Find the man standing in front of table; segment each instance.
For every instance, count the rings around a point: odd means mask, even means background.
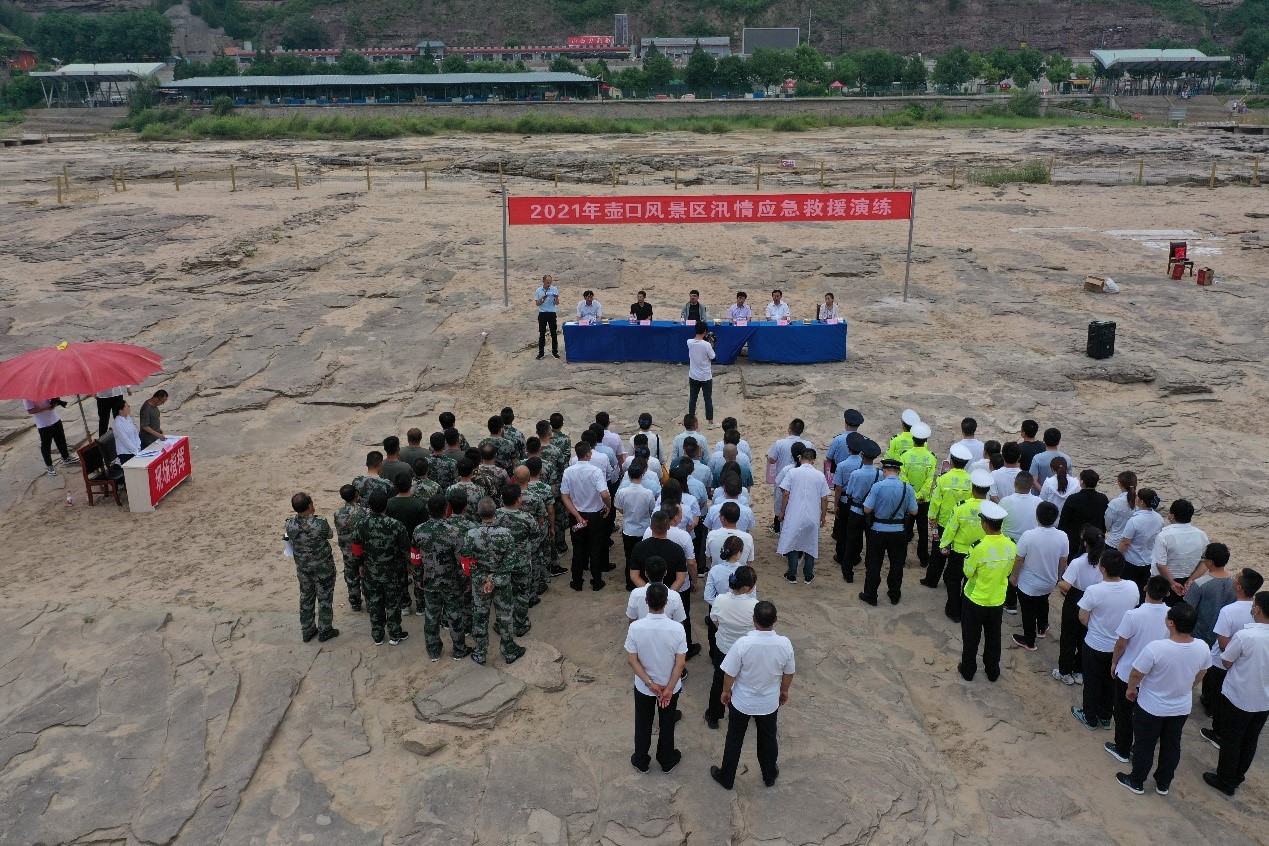
[[[688,413],[692,415],[696,413],[698,395],[703,392],[707,425],[712,428],[714,424],[712,393],[712,362],[715,358],[714,346],[705,339],[709,329],[703,318],[695,324],[695,337],[687,341],[689,360],[689,382],[690,392]],[[704,306],[700,306],[701,312],[704,315]]]
[[[558,343],[557,315],[559,292],[552,275],[548,274],[543,276],[541,285],[535,292],[535,303],[538,308],[539,352],[536,359],[541,360],[545,354],[545,336],[548,326],[551,334],[552,354],[555,358],[559,358]]]
[[[772,291],[772,302],[767,305],[765,311],[766,319],[770,321],[789,320],[791,312],[789,306],[782,298],[782,292],[779,288]]]

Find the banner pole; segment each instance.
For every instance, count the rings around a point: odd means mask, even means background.
[[[509,269],[508,246],[508,199],[507,186],[505,181],[502,186],[502,224],[504,303],[504,307],[509,307],[510,303],[509,296]]]
[[[910,213],[910,222],[908,238],[905,268],[905,276],[903,294],[903,302],[907,302],[908,296],[911,262],[916,206],[916,195],[915,186],[911,190]]]

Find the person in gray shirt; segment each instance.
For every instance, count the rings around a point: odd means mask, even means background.
[[[1054,474],[1051,465],[1053,459],[1059,457],[1066,459],[1069,474],[1074,474],[1075,467],[1069,455],[1058,449],[1062,437],[1059,428],[1049,428],[1044,431],[1043,440],[1045,447],[1045,451],[1039,453],[1034,457],[1028,470],[1032,474],[1034,488],[1038,494],[1041,489],[1045,480]]]
[[[165,437],[161,427],[161,413],[159,409],[167,400],[169,396],[167,391],[160,389],[142,404],[140,411],[140,444],[143,450],[152,443]]]
[[[1216,635],[1213,630],[1221,609],[1237,600],[1232,575],[1225,570],[1231,554],[1226,545],[1221,543],[1209,543],[1204,550],[1203,559],[1207,564],[1211,579],[1188,589],[1183,600],[1197,609],[1198,620],[1193,633],[1194,637],[1201,639],[1210,646],[1216,642]]]

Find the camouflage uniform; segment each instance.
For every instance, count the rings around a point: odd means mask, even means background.
[[[333,534],[330,526],[324,517],[296,514],[285,521],[285,531],[292,547],[300,588],[300,618],[302,634],[307,637],[318,631],[325,632],[333,627],[333,594],[336,575],[336,569],[330,544]],[[314,623],[314,604],[316,608],[316,627]]]
[[[430,478],[426,477],[415,478],[410,493],[414,497],[419,499],[425,506],[429,499],[441,490],[440,486]]]
[[[351,550],[353,529],[360,520],[370,512],[359,504],[345,504],[334,512],[333,519],[344,567],[344,579],[348,592],[350,608],[354,611],[361,611],[363,607],[362,600],[361,580],[358,566],[354,562]]]
[[[472,597],[471,580],[469,576],[464,574],[460,563],[456,572],[457,596],[459,608],[464,624],[463,632],[470,633],[472,625]],[[474,517],[474,508],[461,514],[447,516],[443,522],[453,526],[459,540],[460,553],[463,540],[470,529],[480,525],[479,519]]]
[[[511,443],[515,450],[517,460],[522,459],[526,454],[526,440],[525,435],[511,425],[508,424],[503,427],[502,437]]]
[[[482,449],[487,444],[494,445],[496,452],[495,464],[505,471],[510,471],[515,465],[519,456],[515,445],[504,437],[498,437],[490,436],[481,441],[478,446]]]
[[[480,464],[474,471],[471,478],[474,482],[482,487],[488,495],[496,501],[501,502],[501,490],[508,480],[508,473],[496,464],[492,465]]]
[[[362,553],[359,560],[364,570],[362,587],[370,615],[372,636],[377,642],[383,639],[386,625],[388,637],[398,639],[401,633],[401,608],[397,600],[404,589],[410,541],[403,523],[385,515],[370,513],[358,523],[353,532],[353,542],[360,545]]]
[[[555,431],[549,446],[554,447],[557,473],[561,478],[564,471],[567,467],[570,459],[574,454],[574,444],[564,432]],[[543,454],[546,455],[548,445],[543,444]]]
[[[458,556],[467,527],[451,519],[429,520],[417,528],[413,537],[413,545],[420,555],[420,560],[414,569],[416,589],[424,617],[424,636],[427,653],[433,660],[440,656],[443,646],[439,630],[442,623],[449,629],[453,644],[454,659],[465,657],[470,651],[466,644],[466,636],[471,624],[471,616],[463,597],[463,581]]]
[[[515,595],[515,633],[517,637],[527,634],[529,629],[528,613],[531,601],[536,594],[534,588],[533,553],[539,541],[538,524],[531,513],[522,509],[498,508],[494,525],[507,529],[514,538],[514,566],[512,577]]]
[[[429,478],[437,484],[440,490],[445,491],[458,480],[456,461],[444,455],[432,455],[428,457],[429,467]]]
[[[554,540],[547,531],[550,518],[548,506],[552,504],[555,493],[550,485],[540,478],[529,483],[526,499],[531,496],[543,504],[542,532],[539,542],[538,569],[538,593],[545,592],[551,571],[560,567]],[[556,507],[562,509],[562,505]]]
[[[447,497],[450,492],[457,490],[463,490],[467,497],[468,507],[467,513],[469,517],[475,523],[480,522],[475,516],[476,507],[482,497],[488,496],[488,493],[484,487],[472,481],[464,481],[460,480],[446,490]]]
[[[473,620],[472,630],[474,645],[472,658],[483,664],[487,657],[489,617],[491,605],[495,616],[496,627],[504,660],[515,660],[522,653],[513,636],[514,618],[516,603],[513,581],[516,562],[515,541],[508,530],[484,523],[466,532],[461,550],[461,557],[472,560],[471,573]],[[492,585],[492,590],[487,594],[485,588],[487,583]]]
[[[359,493],[362,506],[368,509],[371,495],[376,491],[380,491],[390,498],[397,494],[395,486],[378,476],[360,475],[354,478],[352,483]]]

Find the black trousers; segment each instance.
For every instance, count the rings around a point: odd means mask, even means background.
[[[1170,589],[1164,599],[1164,604],[1170,608],[1185,601],[1183,597],[1178,595]],[[1189,576],[1176,578],[1176,581],[1183,586],[1189,581]]]
[[[51,447],[55,442],[59,452],[64,461],[69,461],[69,454],[63,424],[60,420],[49,426],[37,428],[40,439],[40,449],[42,457],[46,466],[52,466]]]
[[[1259,736],[1265,726],[1269,711],[1248,712],[1236,707],[1221,693],[1217,707],[1221,714],[1221,745],[1217,771],[1218,780],[1227,789],[1234,790],[1243,782],[1256,754]]]
[[[980,639],[983,645],[983,661],[985,672],[989,679],[994,680],[999,676],[1001,648],[1001,630],[1003,615],[1003,606],[981,606],[962,596],[963,601],[960,613],[963,645],[960,667],[963,675],[972,678],[977,669],[977,655]]]
[[[1093,649],[1086,644],[1083,648],[1083,708],[1085,716],[1088,720],[1111,720],[1114,710],[1112,679],[1110,672],[1113,654]]]
[[[848,508],[845,503],[838,500],[834,506],[834,519],[831,534],[832,539],[835,541],[835,560],[839,563],[843,556],[846,515]]]
[[[539,355],[544,354],[546,333],[549,326],[551,340],[551,345],[553,354],[558,352],[557,323],[557,316],[556,312],[552,312],[538,311],[538,323],[539,337],[538,341],[539,351]]]
[[[1062,610],[1058,668],[1062,675],[1071,675],[1077,672],[1083,672],[1083,641],[1088,629],[1080,622],[1078,604],[1084,591],[1071,587],[1064,598]]]
[[[1018,591],[1017,596],[1023,624],[1023,637],[1026,644],[1034,647],[1038,631],[1047,631],[1049,626],[1049,593],[1039,597],[1031,596],[1022,591]]]
[[[698,395],[703,393],[706,418],[707,421],[713,421],[712,380],[698,380],[689,378],[689,402],[688,413],[695,415],[697,406]]]
[[[866,522],[865,516],[848,509],[846,514],[843,534],[844,538],[840,545],[840,563],[843,574],[851,574],[861,562],[863,556],[865,540]]]
[[[939,540],[931,540],[931,545],[927,562],[925,581],[929,584],[935,584],[943,577],[946,563],[946,557],[942,552]],[[940,533],[945,530],[941,526]]]
[[[1154,759],[1156,744],[1159,748],[1158,762],[1154,775],[1156,783],[1161,788],[1169,787],[1180,759],[1182,732],[1188,715],[1161,717],[1150,714],[1137,703],[1133,712],[1133,727],[1134,735],[1132,755],[1132,771],[1129,778],[1136,784],[1144,784]]]
[[[662,766],[672,763],[675,749],[675,733],[678,693],[674,694],[668,708],[658,708],[657,697],[643,694],[636,687],[634,691],[635,713],[635,735],[634,740],[635,750],[631,757],[631,763],[640,768],[648,766],[651,760],[649,753],[654,717],[658,723],[658,736],[656,759]]]
[[[685,617],[683,623],[687,642],[690,648],[694,644],[691,621],[690,603],[692,591],[689,589],[678,592],[684,609]]]
[[[1223,667],[1209,667],[1201,683],[1200,703],[1208,715],[1212,717],[1212,728],[1219,736],[1220,732],[1219,720],[1220,716],[1220,709],[1219,704],[1224,682],[1227,672]]]
[[[777,710],[767,715],[750,715],[742,713],[733,706],[728,710],[728,724],[720,777],[723,785],[729,788],[734,787],[734,780],[747,730],[749,720],[754,719],[757,735],[757,756],[763,779],[770,781],[776,777],[778,770]]]
[[[633,590],[636,586],[629,576],[632,570],[631,559],[632,551],[634,547],[642,538],[639,536],[628,535],[622,534],[623,548],[625,557],[626,587],[628,591]]]
[[[954,619],[959,619],[961,612],[961,600],[963,596],[963,587],[965,583],[964,568],[965,554],[952,551],[947,556],[947,561],[943,573],[943,579],[947,594],[947,601],[945,605],[945,614]]]
[[[105,434],[110,425],[111,419],[121,413],[126,402],[125,396],[120,396],[105,398],[97,397],[96,399],[99,421],[99,437]]]
[[[572,581],[576,586],[582,583],[586,570],[590,571],[592,585],[598,584],[602,579],[608,537],[602,512],[580,512],[583,519],[587,521],[587,525],[573,533]]]
[[[915,517],[907,517],[906,522],[906,538],[910,543],[915,536],[917,540],[917,545],[916,549],[917,559],[922,567],[928,566],[930,554],[929,543],[929,531],[928,520],[929,502],[918,500],[918,511]]]
[[[884,558],[888,556],[890,565],[887,577],[888,596],[893,600],[897,600],[901,594],[904,566],[905,568],[908,539],[904,530],[889,532],[869,531],[863,593],[870,599],[876,599],[881,579],[881,571]]]
[[[721,702],[721,694],[724,683],[724,674],[720,667],[725,656],[717,647],[714,637],[716,633],[711,623],[710,630],[710,658],[713,665],[713,677],[706,712],[706,719],[721,720],[725,713],[725,709]]]
[[[1127,683],[1114,676],[1112,682],[1114,693],[1114,742],[1116,750],[1121,756],[1131,757],[1133,742],[1133,717],[1134,703],[1127,698]]]
[[[1139,589],[1140,601],[1144,600],[1145,587],[1150,575],[1150,570],[1149,566],[1141,566],[1130,564],[1126,562],[1122,573],[1122,579],[1136,583]]]

